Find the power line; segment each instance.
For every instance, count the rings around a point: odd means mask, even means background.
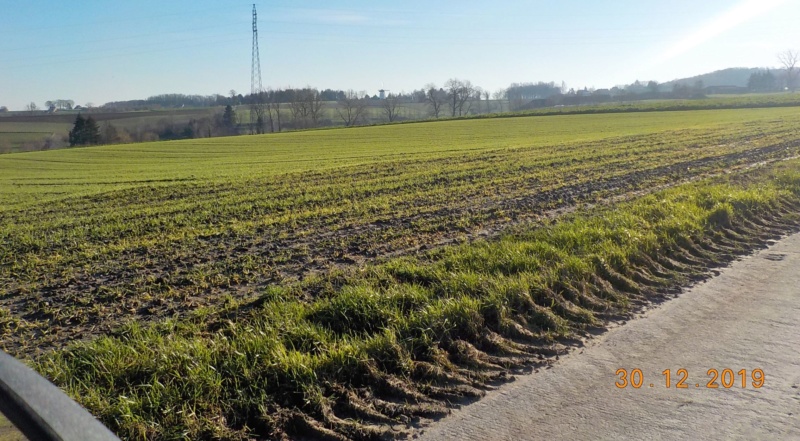
[[[180,35],[192,32],[203,31],[203,32],[215,29],[225,29],[235,27],[240,27],[244,22],[240,21],[238,22],[230,22],[225,24],[178,29],[172,29],[166,32],[156,32],[152,31],[141,34],[134,34],[110,38],[100,37],[78,40],[61,41],[53,43],[9,48],[0,48],[0,53],[28,52],[35,51],[39,49],[45,49],[63,47],[67,46],[71,47],[87,45],[97,43],[107,43],[128,40],[136,40],[148,37],[175,35]],[[196,38],[206,38],[210,35],[205,33]],[[158,44],[164,43],[162,39]],[[147,43],[153,45],[157,43]],[[230,34],[221,34],[225,36]]]
[[[49,53],[44,53],[16,58],[11,58],[7,60],[11,66],[15,67],[39,60],[47,60],[57,63],[63,60],[70,60],[83,55],[91,55],[88,59],[103,57],[108,53],[127,55],[131,55],[135,53],[147,53],[149,50],[154,52],[159,51],[166,47],[172,47],[186,43],[204,42],[205,46],[214,45],[227,41],[232,41],[228,37],[239,36],[239,39],[244,38],[240,32],[230,32],[218,34],[206,34],[201,36],[178,39],[163,39],[158,42],[139,44],[124,46],[118,46],[90,48],[67,52]]]
[[[40,67],[54,65],[58,65],[95,60],[123,57],[128,58],[137,55],[147,55],[155,53],[159,53],[199,47],[207,47],[209,42],[203,42],[171,47],[163,47],[156,49],[151,49],[135,52],[119,52],[102,55],[83,57],[70,57],[62,59],[53,60],[42,62],[36,62],[28,64],[12,65],[8,67],[16,69],[31,67]],[[245,38],[241,37],[222,40],[215,40],[216,43],[226,43],[243,42]]]
[[[98,25],[118,27],[119,23],[128,23],[132,22],[149,23],[157,19],[169,17],[180,17],[184,18],[189,17],[206,16],[211,12],[230,11],[230,6],[218,7],[198,9],[188,11],[184,9],[179,12],[170,12],[136,16],[128,16],[124,18],[106,19],[91,21],[84,21],[80,23],[83,28],[91,29]],[[50,24],[38,26],[32,26],[20,23],[20,29],[10,29],[11,33],[20,32],[33,32],[40,31],[53,32],[59,29],[75,27],[74,23],[66,23],[58,25]]]

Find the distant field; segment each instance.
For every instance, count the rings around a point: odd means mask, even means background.
[[[437,122],[265,135],[136,144],[27,153],[0,157],[0,210],[78,195],[88,195],[122,189],[156,185],[171,185],[178,182],[219,183],[267,178],[280,174],[395,161],[437,159],[484,151],[523,148],[538,150],[610,138],[672,131],[676,127],[686,130],[704,130],[723,129],[720,134],[762,124],[766,127],[785,125],[795,117],[796,109],[737,110],[633,114],[608,114],[546,118],[512,118]],[[663,142],[676,142],[684,135],[671,133]]]
[[[581,336],[584,331],[701,276],[712,262],[727,261],[780,233],[796,228],[800,193],[800,163],[800,139],[798,107],[488,118],[71,149],[0,155],[0,348],[29,360],[127,438],[180,437],[332,436],[369,439],[412,417],[442,415],[445,404],[475,395],[516,368],[563,348],[560,338]]]
[[[33,131],[29,132],[21,131],[15,131],[20,128],[6,127],[2,128],[10,131],[0,131],[0,144],[6,148],[2,153],[8,153],[13,152],[22,145],[29,142],[40,141],[52,135],[54,135],[58,132],[45,132]]]
[[[49,123],[72,124],[79,113],[85,116],[91,116],[100,122],[105,121],[129,119],[130,118],[153,117],[167,117],[174,116],[178,117],[203,116],[213,109],[209,108],[191,108],[189,109],[171,109],[144,111],[116,112],[104,112],[95,110],[89,111],[63,111],[50,114],[39,112],[32,113],[28,112],[12,112],[5,114],[0,114],[0,123],[18,123],[22,122],[35,123]]]
[[[70,129],[71,124],[54,122],[6,122],[0,117],[0,133],[52,133]]]
[[[9,114],[0,114],[0,153],[17,152],[32,145],[41,143],[51,135],[58,139],[65,138],[71,129],[78,112],[74,111],[66,111],[53,114],[17,112]],[[187,123],[190,119],[208,116],[219,109],[174,109],[157,111],[113,113],[83,112],[84,115],[90,115],[100,123],[101,127],[104,122],[108,122],[116,126],[134,130],[149,125],[155,125],[164,120],[176,123]]]
[[[699,110],[733,109],[783,107],[800,107],[800,94],[780,93],[771,93],[769,94],[716,95],[696,99],[662,99],[639,101],[612,101],[599,104],[549,107],[538,109],[512,112],[508,115],[521,115],[538,116],[572,114],[648,112]]]
[[[18,151],[26,145],[41,142],[49,137],[54,136],[59,138],[66,135],[70,129],[71,125],[65,123],[40,121],[30,122],[8,122],[2,117],[0,117],[0,153],[6,153]]]

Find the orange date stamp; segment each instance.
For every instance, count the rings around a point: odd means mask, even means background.
[[[745,388],[751,388],[758,389],[764,386],[766,379],[764,372],[759,368],[751,370],[742,369],[738,371],[731,369],[708,369],[702,382],[692,383],[689,379],[689,373],[687,369],[680,369],[674,370],[667,369],[661,372],[662,377],[660,381],[648,383],[642,370],[637,368],[633,369],[625,369],[621,368],[616,371],[616,379],[615,386],[620,389],[631,388],[635,389],[660,387],[681,389],[698,388],[716,389]]]

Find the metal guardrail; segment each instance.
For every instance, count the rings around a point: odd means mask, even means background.
[[[120,441],[117,437],[87,411],[75,402],[54,385],[27,366],[0,350],[0,410],[29,440],[56,441]]]

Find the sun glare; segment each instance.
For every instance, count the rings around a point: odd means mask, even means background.
[[[706,23],[700,28],[670,47],[653,61],[652,66],[658,65],[681,55],[711,40],[719,35],[772,10],[784,4],[788,0],[745,0],[736,6]]]

